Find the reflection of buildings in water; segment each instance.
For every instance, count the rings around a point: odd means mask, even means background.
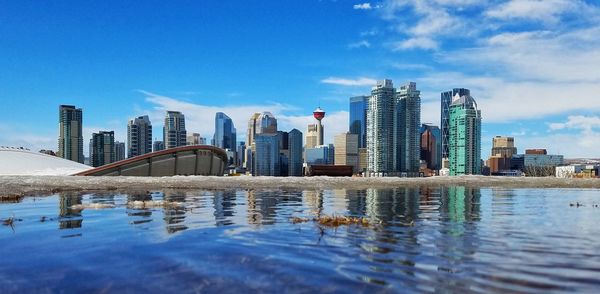
[[[236,191],[233,190],[229,191],[215,191],[213,198],[213,202],[215,222],[217,226],[229,225],[233,224],[233,220],[231,218],[234,214],[235,205],[236,197]]]
[[[347,206],[347,197],[348,191],[345,189],[334,189],[336,190],[332,190],[333,196],[331,203],[328,203],[331,205],[326,205],[331,207],[335,214],[340,214],[344,215],[346,214]]]
[[[346,190],[346,200],[348,213],[353,216],[361,217],[365,216],[366,212],[367,203],[366,199],[367,199],[367,190]]]
[[[449,272],[462,272],[462,267],[478,250],[480,240],[476,228],[480,213],[480,203],[481,193],[479,188],[475,188],[458,186],[440,188],[441,199],[440,210],[440,223],[439,227],[440,237],[434,239],[434,243],[437,250],[435,251],[439,258],[438,270]],[[465,287],[464,280],[458,279],[456,280],[448,280],[442,292],[455,287],[461,288]]]
[[[279,205],[288,205],[291,203],[302,203],[302,194],[298,192],[289,191],[249,190],[247,196],[247,204],[248,210],[247,214],[249,224],[257,225],[266,224],[274,224],[276,220],[278,208]]]
[[[64,229],[81,228],[83,220],[82,217],[81,210],[75,210],[70,208],[74,205],[78,205],[82,204],[82,196],[77,194],[69,193],[63,193],[59,195],[59,229]]]
[[[127,208],[127,216],[137,217],[141,217],[143,220],[134,220],[131,224],[138,224],[150,222],[152,214],[152,210],[148,208],[139,208],[131,209]],[[149,191],[144,193],[127,194],[127,203],[131,203],[135,201],[152,201],[152,195]]]
[[[441,214],[447,216],[448,219],[452,221],[462,223],[460,222],[479,220],[480,208],[480,198],[481,194],[479,188],[466,187],[462,186],[454,186],[450,187],[441,187],[441,195],[442,203],[440,207],[441,211]]]
[[[491,188],[492,196],[492,200],[491,204],[492,208],[492,215],[514,215],[514,202],[515,190],[513,189]],[[544,206],[540,206],[541,209]]]
[[[320,215],[323,211],[323,191],[321,190],[304,190],[302,193],[302,201],[304,206],[308,207],[311,213],[315,215]]]
[[[366,215],[369,217],[378,221],[383,221],[387,222],[397,220],[404,222],[409,222],[417,219],[419,208],[419,190],[416,188],[399,188],[395,189],[366,189]]]
[[[186,212],[185,207],[170,205],[165,205],[163,209],[163,218],[166,224],[166,228],[168,233],[174,233],[182,230],[186,230],[188,227],[184,224]],[[172,192],[170,193],[164,193],[163,198],[165,202],[178,202],[182,203],[185,202],[185,195],[181,192]]]

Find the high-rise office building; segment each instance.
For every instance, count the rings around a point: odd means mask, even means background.
[[[307,127],[305,144],[305,149],[312,148],[319,145],[318,142],[318,136],[319,136],[316,124],[309,124]]]
[[[329,144],[327,145],[319,145],[312,148],[305,149],[305,159],[307,164],[312,165],[335,165],[335,148],[333,144]]]
[[[262,134],[257,134],[254,138],[254,144],[255,148],[253,161],[255,166],[253,175],[258,176],[280,176],[280,160],[279,139],[276,133],[264,133]]]
[[[492,147],[491,154],[492,156],[511,157],[517,153],[517,149],[514,144],[514,137],[495,136],[492,141]]]
[[[186,142],[186,143],[188,146],[193,145],[203,145],[205,144],[200,144],[200,134],[198,133],[194,133],[187,135]]]
[[[97,167],[117,161],[116,160],[115,152],[114,131],[100,131],[100,132],[92,134],[90,150],[91,152],[90,156],[92,166]]]
[[[159,140],[155,140],[153,144],[153,152],[155,152],[160,151],[165,149],[164,146],[164,142]]]
[[[130,120],[128,123],[127,132],[127,138],[128,150],[127,155],[129,158],[141,155],[152,152],[152,126],[149,117],[146,115],[140,116]]]
[[[478,108],[475,100],[469,95],[458,96],[458,94],[454,97],[449,109],[449,168],[450,175],[481,174],[481,112]]]
[[[71,105],[59,105],[59,135],[57,156],[63,158],[84,164],[82,125],[82,109]]]
[[[359,148],[366,148],[366,132],[367,112],[368,102],[369,96],[358,96],[350,98],[349,125],[349,132],[353,134],[357,134],[359,142]]]
[[[246,152],[246,145],[244,141],[238,143],[236,152],[237,152],[238,157],[237,160],[237,166],[242,167],[246,159],[245,160]]]
[[[126,154],[125,150],[126,150],[124,142],[115,141],[115,145],[114,143],[115,149],[115,161],[119,161],[124,159],[126,158],[125,155]]]
[[[275,117],[269,112],[263,112],[261,113],[254,113],[251,117],[248,124],[247,143],[246,152],[245,156],[246,160],[244,166],[248,171],[254,170],[255,164],[253,161],[254,157],[254,150],[255,152],[254,141],[255,137],[261,134],[277,134],[277,121]]]
[[[449,119],[449,110],[452,103],[453,97],[457,95],[460,96],[470,96],[470,90],[462,88],[455,88],[451,91],[441,92],[441,109],[440,126],[441,134],[442,154],[442,158],[445,159],[449,157]]]
[[[353,167],[353,172],[356,173],[359,171],[359,160],[358,156],[359,136],[358,134],[347,133],[343,133],[335,136],[334,141],[334,157],[335,157],[334,161],[336,165],[349,165]]]
[[[173,148],[186,145],[186,136],[185,119],[184,115],[180,112],[176,111],[167,111],[164,122],[163,133],[163,140],[165,149]]]
[[[368,172],[383,175],[394,171],[394,153],[395,149],[394,142],[394,120],[395,90],[391,80],[387,79],[386,80],[378,81],[376,86],[372,90],[371,96],[368,101],[367,122],[367,157]]]
[[[421,160],[424,160],[427,164],[427,168],[433,170],[437,170],[441,169],[441,132],[438,126],[431,125],[427,124],[423,124],[420,129],[421,142],[420,147],[420,152]]]
[[[420,116],[421,106],[420,91],[416,89],[416,83],[410,82],[399,87],[396,97],[394,111],[394,128],[395,132],[394,141],[395,150],[394,154],[395,160],[395,171],[406,173],[418,173],[420,166]]]
[[[213,142],[214,146],[224,149],[229,149],[235,151],[236,147],[236,130],[233,123],[232,119],[225,114],[221,112],[217,112],[215,116],[215,132],[213,138]]]
[[[289,153],[288,164],[288,176],[302,176],[302,172],[303,158],[302,154],[303,152],[303,138],[302,132],[296,129],[292,129],[288,134],[288,149]]]
[[[263,112],[258,116],[256,124],[256,134],[276,134],[278,129],[277,128],[277,119],[269,112]]]
[[[258,118],[260,115],[260,113],[254,113],[249,120],[248,125],[246,141],[247,139],[247,147],[250,147],[252,144],[256,135],[257,124]]]

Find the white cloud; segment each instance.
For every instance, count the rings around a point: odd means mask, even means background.
[[[329,77],[320,81],[322,82],[320,83],[329,84],[339,85],[346,86],[372,86],[376,85],[377,80],[369,78],[363,77],[362,77],[355,79],[350,79],[334,77]]]
[[[574,0],[512,0],[489,9],[485,13],[486,16],[493,18],[506,20],[507,19],[527,19],[540,21],[544,22],[555,23],[559,21],[559,16],[564,13],[575,11],[581,7],[581,2]]]
[[[586,116],[576,115],[574,116],[569,116],[566,122],[560,123],[549,123],[549,129],[554,131],[555,130],[576,129],[585,131],[590,132],[595,128],[600,128],[600,116]]]
[[[370,3],[360,3],[362,4],[357,4],[353,5],[353,9],[358,10],[369,10],[373,9],[373,8]]]
[[[362,40],[357,42],[349,44],[348,47],[348,48],[352,49],[361,48],[369,48],[371,47],[371,43],[369,41],[365,40]]]
[[[393,50],[395,51],[404,50],[417,49],[434,50],[438,48],[437,42],[430,38],[424,37],[419,37],[415,38],[411,38],[403,41],[398,42],[393,45]]]

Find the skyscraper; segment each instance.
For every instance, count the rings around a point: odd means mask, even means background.
[[[302,132],[296,129],[292,129],[288,134],[288,147],[289,153],[288,166],[289,170],[288,175],[291,176],[302,176],[302,171],[303,157],[302,155],[303,151],[302,136]]]
[[[421,142],[420,146],[420,150],[421,160],[424,160],[427,164],[427,168],[433,170],[439,170],[441,167],[441,134],[440,129],[436,126],[427,124],[423,124],[420,129]]]
[[[159,140],[155,140],[153,144],[153,152],[155,152],[160,151],[165,149],[164,146],[164,142]]]
[[[82,109],[71,105],[59,105],[59,135],[57,156],[63,158],[84,164],[82,127]]]
[[[457,95],[460,96],[470,96],[470,90],[463,88],[455,88],[451,91],[441,92],[441,115],[440,124],[441,134],[442,154],[442,158],[448,158],[449,156],[449,109],[452,102],[453,97]]]
[[[186,136],[185,119],[184,115],[180,112],[176,111],[167,111],[165,118],[163,130],[163,140],[165,149],[173,148],[186,145]]]
[[[420,113],[421,107],[420,92],[416,88],[416,83],[410,82],[401,86],[396,95],[394,111],[394,127],[395,131],[394,142],[395,150],[394,154],[395,160],[395,171],[399,172],[414,173],[418,173],[420,166]]]
[[[514,144],[514,137],[509,137],[495,136],[492,141],[492,145],[491,156],[511,157],[517,153],[517,149]]]
[[[187,145],[203,145],[205,144],[200,144],[200,134],[198,133],[193,133],[189,135],[187,135],[186,142]]]
[[[145,116],[140,116],[130,120],[128,123],[127,132],[127,138],[128,150],[127,155],[129,158],[141,155],[152,152],[152,126],[148,116],[144,115]]]
[[[254,139],[255,150],[254,153],[254,163],[255,167],[253,175],[258,176],[280,176],[280,160],[279,139],[276,133],[264,133],[262,134],[258,134]]]
[[[257,124],[258,118],[260,115],[260,113],[254,113],[249,120],[248,124],[247,135],[247,139],[246,137],[247,142],[247,146],[249,147],[253,144],[254,138],[256,134]]]
[[[92,146],[90,148],[91,154],[90,154],[92,166],[97,167],[116,161],[114,141],[114,131],[101,131],[98,133],[93,133],[92,135],[91,142]]]
[[[248,124],[247,144],[245,157],[246,159],[244,166],[248,171],[254,170],[255,164],[253,161],[254,157],[254,150],[255,152],[254,141],[255,137],[261,134],[277,134],[277,121],[275,117],[269,112],[264,112],[260,113],[254,113],[251,117]]]
[[[358,156],[359,134],[343,133],[335,136],[334,141],[334,157],[335,157],[334,161],[336,165],[348,165],[353,166],[353,172],[356,173],[359,171],[359,160]]]
[[[359,148],[366,148],[366,121],[368,102],[369,96],[356,96],[356,97],[350,97],[349,128],[350,133],[358,135]]]
[[[453,96],[453,101],[449,109],[449,163],[450,175],[481,174],[481,112],[478,108],[475,100],[469,95],[458,96],[460,95]]]
[[[318,142],[318,136],[319,136],[316,124],[310,124],[307,126],[306,137],[306,142],[305,149],[312,148],[313,148],[319,145]]]
[[[394,142],[394,118],[395,90],[391,80],[387,79],[386,80],[378,81],[376,86],[372,90],[372,94],[368,101],[367,122],[367,152],[368,156],[367,161],[367,168],[369,172],[379,174],[386,174],[394,171],[394,153],[395,149]]]
[[[126,150],[124,142],[115,141],[115,145],[114,143],[115,149],[115,161],[119,161],[124,159],[126,158],[125,155],[126,154],[125,150]]]
[[[217,112],[215,116],[215,132],[213,136],[214,146],[224,149],[229,149],[235,152],[236,148],[236,130],[233,123],[232,119],[225,114],[221,112]]]

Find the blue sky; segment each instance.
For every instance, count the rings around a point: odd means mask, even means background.
[[[147,113],[152,119],[155,137],[161,138],[162,118],[166,109],[183,111],[190,131],[212,138],[215,111],[222,111],[233,118],[240,138],[245,137],[246,121],[254,111],[270,110],[276,115],[281,130],[297,128],[304,132],[313,109],[320,104],[328,113],[325,119],[326,141],[331,141],[334,134],[347,131],[348,97],[368,93],[376,79],[391,78],[397,86],[413,80],[422,92],[422,121],[439,124],[439,92],[456,87],[470,88],[482,111],[483,121],[482,155],[487,158],[493,135],[513,135],[519,148],[542,148],[571,157],[599,157],[600,134],[600,5],[595,1],[571,0],[546,0],[478,1],[474,0],[334,1],[206,1],[0,1],[0,145],[23,146],[35,149],[56,149],[58,104],[73,104],[84,109],[84,135],[87,141],[93,131],[114,129],[118,140],[125,141],[127,119]]]

